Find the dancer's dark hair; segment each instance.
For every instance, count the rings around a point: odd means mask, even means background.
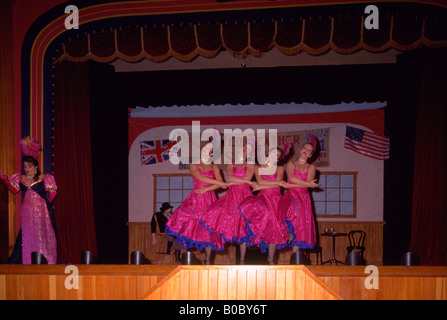
[[[25,156],[22,161],[22,163],[26,163],[25,162],[33,164],[37,168],[36,171],[35,175],[33,177],[34,181],[38,181],[41,174],[41,173],[38,166],[39,164],[37,160],[34,157],[30,156]]]

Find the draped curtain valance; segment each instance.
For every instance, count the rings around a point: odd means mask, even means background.
[[[381,15],[379,19],[379,29],[365,29],[365,16],[321,17],[263,21],[238,21],[218,23],[192,24],[180,24],[153,26],[114,27],[107,30],[86,32],[68,40],[63,44],[56,62],[67,60],[75,62],[90,60],[101,62],[109,62],[117,58],[132,63],[143,59],[159,62],[174,57],[182,61],[189,61],[198,56],[212,57],[222,50],[226,50],[235,56],[245,57],[249,54],[258,56],[274,47],[284,54],[291,55],[303,52],[316,56],[330,50],[344,54],[349,54],[361,49],[373,52],[381,52],[392,48],[404,51],[413,49],[424,45],[430,47],[447,47],[447,26],[445,21],[433,18],[396,15]]]

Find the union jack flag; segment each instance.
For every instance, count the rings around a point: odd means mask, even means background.
[[[153,164],[160,163],[169,159],[169,151],[178,141],[170,141],[168,138],[163,140],[145,141],[140,141],[140,157],[142,165],[148,165]]]

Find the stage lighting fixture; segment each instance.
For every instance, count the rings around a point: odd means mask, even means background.
[[[401,265],[408,266],[415,266],[420,265],[420,259],[418,255],[416,253],[412,252],[407,252],[402,256],[401,261]]]
[[[87,264],[85,265],[95,264],[96,262],[96,258],[94,254],[92,252],[88,251],[82,251],[81,254],[81,264]]]
[[[310,263],[305,254],[303,251],[298,251],[294,253],[293,253],[290,259],[290,264],[293,265],[309,265]]]
[[[41,253],[39,252],[32,252],[31,255],[31,263],[34,264],[48,264],[46,257]]]
[[[150,264],[150,262],[145,256],[142,252],[138,251],[133,251],[131,254],[131,264],[137,265]]]
[[[189,251],[182,253],[181,264],[184,265],[197,265],[198,263],[198,261],[195,255],[191,252],[187,252]]]
[[[348,253],[345,259],[345,265],[353,266],[360,265],[364,265],[366,264],[362,256],[361,252],[355,251],[353,251]]]

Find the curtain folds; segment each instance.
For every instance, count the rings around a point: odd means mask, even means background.
[[[421,258],[422,265],[447,265],[447,197],[447,170],[446,166],[447,160],[447,91],[447,48],[437,49],[423,48],[422,53],[422,59],[420,89],[416,133],[412,220],[410,251],[416,252]]]
[[[80,263],[80,252],[88,250],[97,255],[97,249],[95,229],[92,177],[90,124],[90,97],[89,68],[88,63],[77,63],[66,62],[57,64],[55,72],[54,95],[54,145],[53,149],[54,157],[54,174],[58,187],[58,194],[54,202],[55,217],[58,234],[58,260],[64,263]]]
[[[364,18],[360,16],[348,16],[339,17],[316,17],[304,19],[249,22],[230,22],[215,24],[187,24],[160,26],[116,28],[100,32],[94,31],[70,40],[64,44],[56,63],[65,60],[80,62],[92,59],[98,62],[109,62],[117,58],[131,63],[144,59],[158,62],[174,57],[182,61],[189,61],[199,56],[212,57],[224,49],[236,56],[244,57],[249,54],[258,56],[274,47],[286,55],[292,55],[303,52],[313,55],[322,54],[329,50],[346,54],[362,49],[372,52],[380,52],[393,48],[405,51],[423,46],[434,47],[447,46],[447,26],[440,20],[410,16],[386,15],[379,16],[379,30],[369,30],[364,27]]]
[[[13,66],[13,53],[11,49],[13,42],[13,36],[10,31],[12,28],[12,10],[10,6],[5,4],[0,4],[0,117],[2,125],[0,127],[0,169],[5,174],[9,176],[15,172],[16,159],[15,148],[18,144],[15,135],[14,85]],[[0,191],[0,263],[7,262],[9,248],[14,246],[15,239],[17,232],[16,197],[11,194],[1,182]]]

